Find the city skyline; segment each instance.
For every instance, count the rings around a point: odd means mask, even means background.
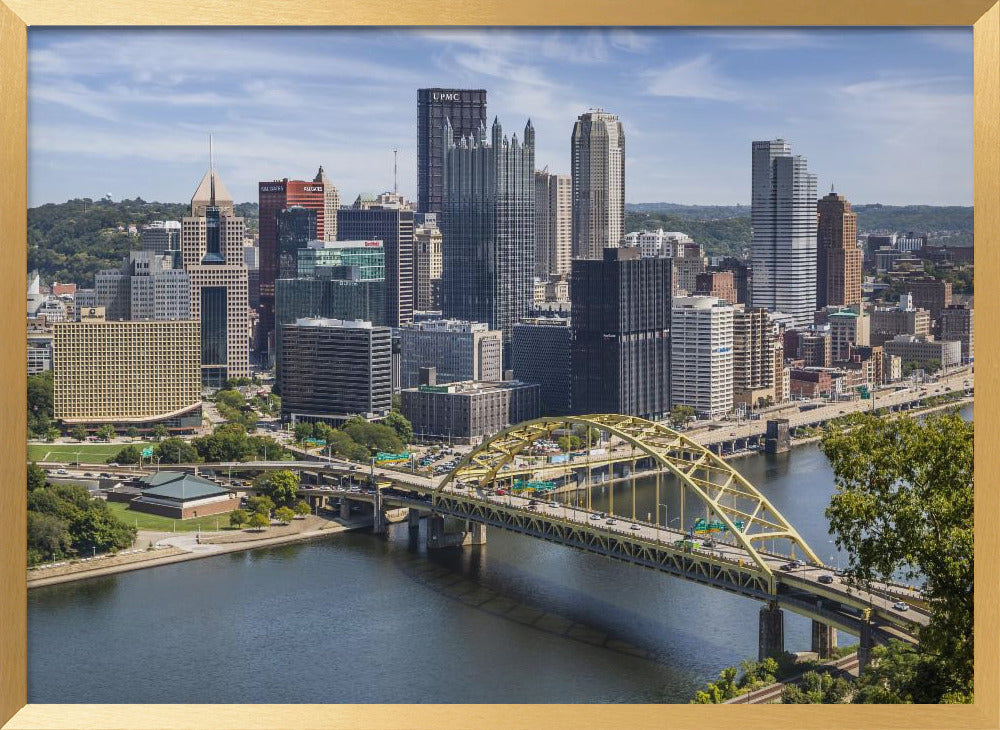
[[[750,168],[744,151],[749,140],[782,137],[808,158],[822,191],[833,185],[855,203],[972,205],[972,46],[971,29],[842,30],[534,29],[322,30],[97,30],[32,29],[29,35],[29,205],[80,197],[182,201],[190,194],[190,177],[204,171],[204,136],[216,134],[217,166],[239,202],[256,200],[256,182],[284,176],[310,179],[321,163],[347,205],[359,194],[393,189],[393,149],[399,149],[399,191],[417,200],[415,115],[418,87],[486,88],[489,117],[532,119],[537,131],[536,167],[568,174],[573,121],[588,109],[600,107],[619,116],[628,133],[626,201],[701,204],[748,204]],[[212,68],[232,80],[221,92],[201,84],[210,52]]]

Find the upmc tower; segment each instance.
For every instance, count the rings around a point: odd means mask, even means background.
[[[325,184],[320,180],[307,181],[284,179],[267,182],[260,182],[258,186],[259,198],[259,231],[260,323],[262,345],[266,348],[267,337],[274,329],[275,280],[279,270],[278,217],[281,212],[293,206],[300,206],[315,212],[316,220],[315,238],[322,240],[324,236]]]
[[[443,205],[444,184],[443,179],[443,158],[444,154],[442,130],[446,119],[450,121],[456,144],[461,137],[477,133],[481,124],[486,125],[486,109],[487,103],[485,90],[427,88],[418,90],[418,205],[420,213],[441,213]]]

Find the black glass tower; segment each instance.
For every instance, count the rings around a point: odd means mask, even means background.
[[[426,88],[418,90],[418,208],[421,213],[438,213],[442,211],[443,191],[443,160],[444,146],[441,131],[446,119],[450,121],[456,142],[461,136],[475,133],[486,120],[486,90]]]
[[[516,134],[505,138],[501,125],[495,119],[489,139],[484,124],[476,133],[451,143],[452,132],[446,122],[443,132],[445,146],[445,193],[441,227],[443,268],[442,277],[443,309],[445,317],[487,323],[491,328],[503,330],[505,344],[510,342],[513,324],[527,317],[533,302],[533,280],[535,259],[534,192],[534,129],[529,119],[524,131],[523,142],[519,142]]]
[[[277,228],[278,278],[295,278],[297,274],[297,262],[298,250],[307,248],[309,242],[317,239],[317,216],[316,211],[302,206],[292,206],[279,212],[277,216]]]
[[[602,260],[574,260],[572,266],[572,408],[575,413],[618,413],[652,419],[662,418],[669,412],[670,342],[672,263],[669,258],[641,258],[638,248],[604,248]]]

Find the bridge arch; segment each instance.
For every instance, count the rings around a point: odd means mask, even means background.
[[[596,428],[617,437],[654,460],[658,467],[676,476],[682,489],[686,488],[714,515],[721,519],[735,539],[773,584],[773,572],[756,546],[771,540],[786,540],[800,549],[805,557],[816,564],[823,563],[793,527],[767,499],[733,467],[705,447],[686,436],[661,424],[632,416],[616,414],[595,414],[539,418],[518,424],[495,435],[467,454],[437,486],[433,495],[436,502],[445,487],[455,481],[474,480],[481,484],[494,482],[505,467],[513,462],[520,453],[541,439],[549,439],[556,430],[573,425]],[[743,522],[743,530],[736,526],[737,521]]]

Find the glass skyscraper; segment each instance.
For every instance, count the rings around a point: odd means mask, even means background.
[[[770,141],[753,141],[752,146],[752,179],[751,218],[753,233],[751,253],[753,276],[751,297],[753,306],[788,314],[797,326],[812,324],[816,303],[817,249],[817,216],[816,177],[808,172],[806,158],[792,155],[790,145],[781,138]]]
[[[443,315],[448,318],[488,323],[491,329],[502,329],[505,343],[510,341],[513,324],[527,316],[533,301],[533,278],[535,262],[534,129],[529,119],[524,131],[523,143],[514,135],[507,139],[499,122],[494,120],[490,139],[483,124],[474,135],[467,135],[454,142],[451,126],[446,124],[443,132],[444,148],[444,202],[441,222],[443,267],[442,277]]]

